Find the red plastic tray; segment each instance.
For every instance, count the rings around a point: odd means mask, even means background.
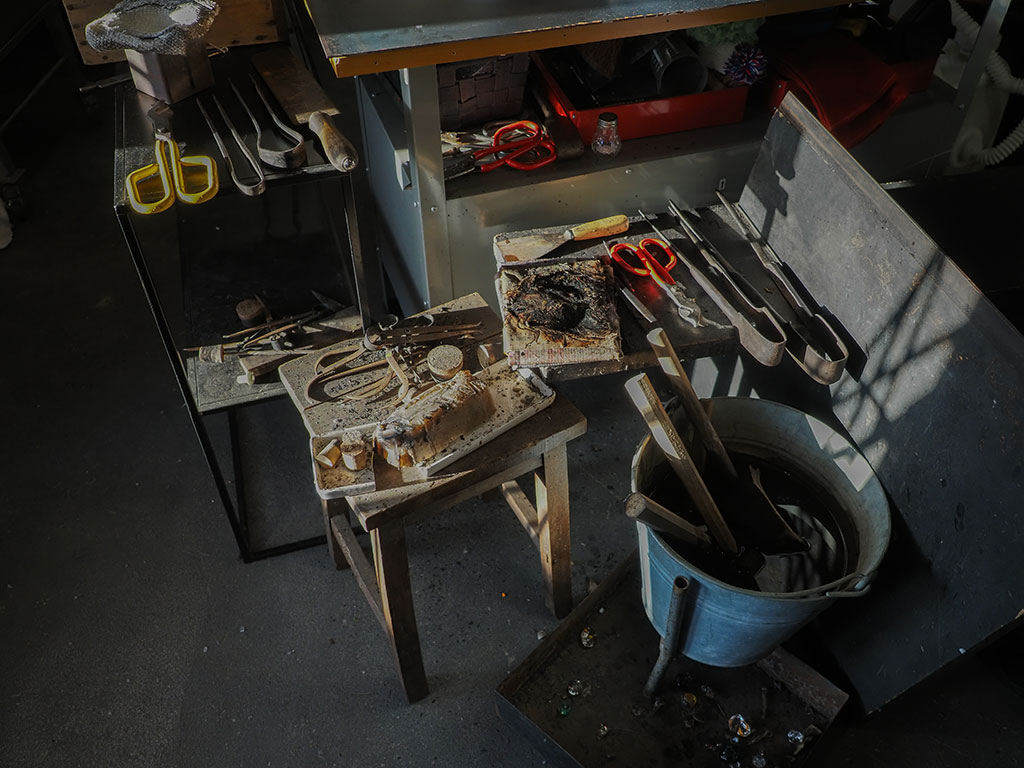
[[[750,88],[744,86],[634,103],[585,109],[576,109],[540,56],[532,54],[533,62],[544,81],[547,97],[557,113],[570,119],[577,128],[584,143],[591,143],[600,113],[611,111],[617,114],[620,139],[626,140],[734,123],[742,120]]]

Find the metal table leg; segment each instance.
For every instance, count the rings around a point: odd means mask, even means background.
[[[156,325],[195,433],[215,484],[242,558],[248,560],[250,549],[245,531],[236,514],[233,503],[203,421],[195,405],[182,362],[175,345],[149,269],[133,226],[130,214],[125,210],[116,210],[116,215]]]
[[[321,535],[259,550],[252,549],[247,524],[241,466],[237,454],[237,423],[233,412],[228,410],[229,434],[233,454],[238,502],[237,508],[232,499],[202,416],[198,411],[189,386],[184,366],[175,346],[165,314],[128,212],[124,210],[116,210],[116,215],[147,300],[191,422],[205,459],[243,561],[248,563],[324,544],[327,540]]]

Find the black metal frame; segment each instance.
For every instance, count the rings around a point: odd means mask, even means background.
[[[132,212],[121,191],[115,186],[114,210],[190,419],[243,561],[248,563],[325,544],[326,537],[321,535],[254,550],[250,537],[243,478],[244,473],[239,454],[238,424],[233,405],[220,410],[226,411],[236,493],[233,499],[205,423],[206,414],[201,413],[189,383],[185,365],[178,351],[154,281],[132,221]],[[365,328],[373,316],[381,311],[380,263],[372,256],[367,261],[363,253],[376,254],[372,227],[360,227],[360,221],[366,221],[367,212],[360,208],[359,202],[369,200],[365,167],[361,166],[351,174],[343,175],[333,172],[310,175],[299,174],[271,181],[274,186],[340,179],[355,298]],[[123,110],[117,109],[115,135],[124,135]],[[129,85],[118,88],[115,103],[133,90]],[[341,239],[333,219],[328,215],[334,241],[340,244]],[[116,167],[120,161],[115,155],[115,185],[126,169]]]
[[[237,420],[234,408],[226,409],[237,503],[233,500],[204,421],[204,415],[199,412],[189,384],[184,365],[178,352],[154,282],[132,222],[130,212],[122,207],[116,207],[115,212],[165,351],[194,430],[243,561],[248,563],[325,544],[327,539],[321,535],[261,549],[253,549],[250,540],[243,479],[244,473],[238,451],[238,435]]]

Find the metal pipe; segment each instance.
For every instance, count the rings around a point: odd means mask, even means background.
[[[686,599],[689,583],[685,577],[677,576],[673,583],[672,592],[667,619],[666,632],[660,643],[659,656],[644,687],[644,693],[649,697],[653,697],[671,660],[677,653],[682,633],[682,614]]]

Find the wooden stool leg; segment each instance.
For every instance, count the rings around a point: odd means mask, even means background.
[[[381,597],[381,605],[396,664],[407,699],[411,703],[425,697],[428,692],[412,598],[404,523],[400,521],[371,531],[371,536],[377,579]]]
[[[548,607],[558,619],[565,616],[572,610],[571,565],[571,548],[566,447],[564,443],[544,454],[543,469],[535,474],[536,504],[540,552],[545,588],[545,600]]]
[[[328,550],[336,569],[341,570],[349,567],[348,562],[341,551],[331,526],[331,518],[340,515],[345,515],[347,525],[348,506],[344,499],[321,499]]]

